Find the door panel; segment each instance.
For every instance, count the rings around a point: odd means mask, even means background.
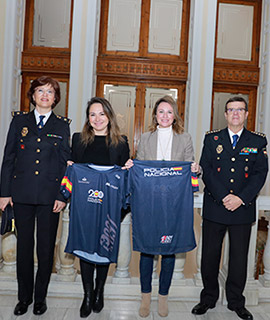
[[[71,0],[45,0],[35,0],[35,6],[33,32],[33,46],[41,46],[59,48],[69,48],[70,28]]]
[[[151,53],[159,53],[176,55],[180,55],[181,32],[182,12],[182,1],[177,0],[151,0],[150,20],[149,37],[148,51]]]
[[[217,53],[216,57],[225,59],[242,60],[251,61],[252,51],[252,34],[253,28],[254,10],[253,6],[222,3],[219,6],[219,8],[217,46]]]
[[[138,52],[139,46],[140,25],[141,11],[141,0],[111,0],[110,2],[109,9],[107,43],[107,51],[125,51]]]
[[[129,141],[133,141],[134,127],[135,104],[136,100],[136,86],[124,86],[120,85],[104,84],[104,96],[111,104],[116,114],[118,124],[120,128],[121,133],[127,136]],[[132,145],[130,145],[131,149],[131,153],[133,152]]]

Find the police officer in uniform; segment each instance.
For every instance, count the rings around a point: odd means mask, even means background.
[[[202,253],[201,270],[204,287],[200,296],[200,302],[192,309],[192,313],[198,315],[206,313],[209,308],[214,308],[219,296],[219,287],[218,278],[222,244],[225,234],[228,230],[230,246],[229,251],[228,274],[226,282],[226,295],[229,309],[235,312],[242,319],[253,319],[252,315],[245,307],[245,299],[243,292],[245,286],[247,273],[247,262],[249,243],[252,223],[256,220],[256,197],[263,186],[268,172],[268,162],[266,149],[267,141],[264,134],[249,131],[243,127],[248,115],[247,102],[241,97],[235,97],[228,100],[225,107],[225,116],[228,128],[207,133],[204,140],[204,145],[201,157],[200,164],[203,170],[203,181],[205,185],[203,207]]]
[[[57,81],[47,76],[43,76],[33,81],[28,92],[28,98],[35,107],[31,113],[15,112],[8,133],[4,154],[1,172],[0,195],[0,209],[4,210],[9,203],[13,206],[14,210],[17,233],[17,261],[18,303],[15,308],[14,315],[21,315],[27,312],[28,306],[32,303],[34,294],[34,314],[41,315],[47,310],[46,301],[47,290],[52,269],[56,234],[58,225],[59,213],[65,206],[64,198],[60,193],[60,183],[66,168],[66,163],[70,156],[69,137],[70,139],[69,119],[55,115],[52,110],[60,100],[60,87]],[[34,282],[34,236],[35,220],[37,234],[36,245],[37,249],[38,267]]]

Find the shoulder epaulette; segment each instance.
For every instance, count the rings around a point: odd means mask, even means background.
[[[69,124],[70,124],[72,120],[66,117],[60,116],[61,115],[56,115],[57,118],[68,123]]]
[[[251,133],[258,135],[264,138],[267,136],[263,133],[255,131],[251,131]]]
[[[12,117],[25,114],[28,114],[28,112],[24,111],[13,111],[11,112],[12,116]]]
[[[216,133],[221,131],[221,129],[214,129],[216,130],[211,130],[206,132],[206,135],[213,133]]]

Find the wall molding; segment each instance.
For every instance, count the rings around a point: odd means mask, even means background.
[[[156,63],[152,61],[154,60],[149,61],[140,59],[129,59],[131,60],[123,59],[122,61],[116,60],[110,57],[98,57],[97,62],[97,75],[111,75],[127,77],[143,77],[144,79],[148,79],[152,78],[156,79],[157,76],[163,79],[183,81],[186,81],[187,77],[188,69],[188,64],[184,62],[172,62]]]

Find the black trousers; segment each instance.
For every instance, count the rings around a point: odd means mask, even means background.
[[[81,276],[84,290],[85,294],[88,291],[92,291],[94,288],[94,271],[96,268],[96,288],[100,287],[101,290],[104,286],[106,281],[109,268],[110,264],[106,264],[102,265],[96,264],[80,259],[80,264]]]
[[[244,306],[245,304],[245,298],[243,295],[243,291],[245,286],[247,273],[247,262],[249,245],[251,230],[251,224],[237,225],[227,225],[216,223],[205,219],[203,220],[202,249],[201,271],[204,288],[201,293],[201,303],[204,303],[214,308],[219,296],[219,285],[218,280],[220,261],[222,248],[222,244],[226,231],[228,231],[229,237],[229,251],[228,274],[226,282],[226,295],[229,307],[233,309]]]
[[[18,292],[18,297],[19,301],[32,301],[34,291],[34,302],[42,302],[46,297],[52,269],[56,236],[59,218],[59,213],[52,213],[53,205],[31,205],[18,203],[14,203],[15,222],[17,230],[17,270]],[[34,235],[35,221],[37,221],[36,247],[37,251],[38,267],[35,282],[34,279],[34,246],[35,240]]]

